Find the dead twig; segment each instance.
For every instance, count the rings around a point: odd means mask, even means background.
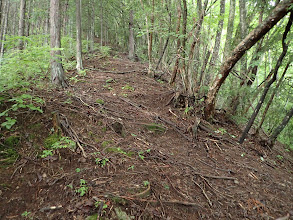
[[[204,196],[207,200],[209,205],[210,205],[211,208],[213,204],[212,203],[204,190],[192,177],[192,182],[201,189],[202,192]]]

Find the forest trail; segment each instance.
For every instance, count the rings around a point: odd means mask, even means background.
[[[0,219],[100,219],[138,219],[274,219],[293,214],[293,191],[292,164],[273,151],[262,148],[254,139],[249,139],[243,146],[237,143],[240,133],[239,128],[221,112],[217,114],[214,123],[200,122],[195,137],[190,129],[198,118],[186,109],[175,107],[170,101],[175,94],[168,84],[160,80],[151,79],[147,76],[145,67],[142,63],[129,61],[124,54],[117,54],[113,57],[104,57],[99,54],[89,54],[84,61],[84,66],[88,70],[86,75],[79,75],[74,71],[69,71],[70,85],[66,90],[34,90],[35,94],[43,98],[46,102],[44,114],[24,113],[14,134],[20,138],[20,156],[14,165],[1,170],[0,201]],[[60,127],[62,134],[77,142],[77,150],[73,151],[70,147],[54,150],[53,155],[40,158],[45,146]],[[4,137],[11,135],[6,133]]]

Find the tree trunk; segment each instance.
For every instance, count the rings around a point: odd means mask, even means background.
[[[82,44],[81,27],[81,0],[76,0],[76,30],[77,28],[76,35],[76,53],[77,51],[76,56],[77,64],[76,68],[79,73],[82,69],[83,71],[82,56]]]
[[[130,60],[134,60],[135,54],[135,48],[134,35],[133,22],[134,24],[133,15],[133,10],[130,10],[129,15],[129,53],[128,57]]]
[[[247,125],[242,134],[241,139],[240,137],[239,142],[241,145],[244,141],[250,129],[253,124],[258,113],[264,101],[270,87],[276,80],[278,71],[286,54],[288,49],[288,45],[285,41],[288,33],[290,30],[293,20],[293,12],[291,11],[289,20],[284,33],[283,35],[282,44],[283,50],[277,62],[275,67],[272,72],[274,74],[273,75],[272,79],[268,82],[258,103]]]
[[[273,132],[270,136],[269,139],[269,143],[270,147],[274,147],[273,146],[277,138],[282,131],[286,126],[292,117],[293,115],[293,108],[291,108],[291,110],[287,113],[282,122]]]
[[[176,35],[178,36],[177,38],[177,54],[175,63],[172,74],[169,84],[174,85],[177,74],[178,68],[179,68],[180,56],[180,51],[181,43],[180,39],[178,35],[179,35],[181,23],[181,14],[182,16],[181,9],[181,4],[179,1],[179,4],[177,8],[177,20]]]
[[[224,49],[224,58],[228,57],[229,52],[230,54],[232,43],[232,38],[234,27],[235,10],[235,6],[236,4],[235,0],[230,0],[230,4],[229,15],[227,29],[226,39]]]
[[[256,28],[252,32],[246,36],[246,38],[239,43],[233,51],[231,56],[223,63],[220,69],[220,73],[216,77],[210,89],[205,103],[204,114],[205,118],[207,119],[213,116],[215,108],[215,103],[218,92],[222,85],[225,81],[231,70],[237,62],[244,54],[248,50],[259,40],[280,20],[288,13],[288,9],[293,2],[293,0],[286,0],[281,3],[277,5],[270,15]]]
[[[103,45],[103,0],[100,0],[100,47],[104,46]]]
[[[60,22],[60,0],[51,0],[50,3],[50,27],[51,49],[51,82],[55,85],[63,87],[67,86],[66,81],[65,83],[64,70],[62,64],[60,46],[61,48],[61,39]]]
[[[216,63],[218,63],[219,52],[221,40],[223,25],[224,21],[225,7],[225,0],[221,0],[220,5],[220,15],[221,19],[218,23],[218,26],[215,41],[214,47],[212,55],[207,72],[206,79],[206,84],[208,85],[210,84],[211,76],[213,73],[215,69]]]
[[[21,0],[20,5],[20,10],[19,25],[18,36],[22,37],[24,36],[25,20],[25,14],[26,4],[26,0]],[[24,45],[24,43],[22,39],[20,39],[18,47],[19,47],[19,50],[22,50]]]
[[[7,31],[8,22],[8,18],[10,10],[9,11],[10,7],[10,1],[8,0],[9,1],[5,1],[5,4],[3,8],[4,8],[3,13],[4,11],[3,22],[3,30],[1,27],[1,39],[0,44],[1,42],[0,53],[0,64],[1,66],[3,55],[4,57],[4,44],[5,38]]]
[[[254,135],[258,135],[259,131],[261,128],[263,124],[267,113],[274,98],[276,93],[277,92],[280,85],[281,84],[288,69],[290,64],[290,62],[288,62],[279,81],[274,90],[269,100],[263,113],[261,121],[258,126],[256,130]]]

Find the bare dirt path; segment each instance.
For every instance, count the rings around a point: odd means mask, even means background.
[[[243,145],[236,144],[239,133],[237,126],[222,114],[217,115],[216,122],[211,124],[202,120],[195,136],[190,129],[198,118],[183,109],[177,108],[168,103],[175,93],[166,83],[147,77],[144,64],[128,61],[123,55],[119,54],[115,58],[95,56],[87,57],[84,63],[88,70],[86,76],[78,75],[73,71],[69,73],[71,85],[69,89],[57,91],[48,89],[34,92],[46,100],[45,114],[24,116],[15,133],[20,137],[21,150],[19,158],[14,165],[7,168],[1,168],[0,203],[0,219],[100,219],[166,219],[274,219],[288,215],[293,211],[293,202],[292,165],[274,152],[263,149],[252,138]],[[60,127],[62,134],[78,143],[75,151],[69,147],[54,150],[54,154],[45,158],[40,157],[48,140]]]

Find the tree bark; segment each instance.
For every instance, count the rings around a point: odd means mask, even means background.
[[[286,126],[292,117],[293,115],[293,108],[291,108],[291,109],[286,115],[283,119],[282,123],[276,128],[270,136],[269,139],[269,143],[270,147],[274,147],[273,146],[277,138],[282,131]]]
[[[208,93],[207,98],[205,104],[204,113],[204,117],[207,119],[213,116],[215,108],[215,103],[218,92],[222,85],[225,81],[231,70],[237,62],[244,54],[248,50],[259,40],[275,25],[288,13],[288,8],[293,2],[293,0],[286,0],[281,3],[277,5],[270,15],[256,28],[246,36],[246,38],[239,43],[233,51],[231,56],[223,63],[220,69],[220,72],[215,79]]]
[[[64,70],[62,64],[60,46],[61,48],[60,17],[60,0],[51,0],[50,3],[50,27],[51,49],[51,82],[55,85],[63,87],[66,87],[67,85],[65,81]]]
[[[22,37],[24,36],[25,20],[25,14],[26,4],[26,0],[21,0],[20,4],[20,8],[19,27],[18,34],[21,38]],[[20,39],[18,47],[19,47],[19,50],[22,50],[24,45],[24,43],[22,39]]]
[[[134,60],[135,54],[135,46],[134,37],[133,22],[134,24],[133,15],[133,10],[130,10],[129,15],[129,53],[128,57],[130,60]]]
[[[76,68],[79,73],[82,69],[83,71],[82,56],[82,44],[81,27],[81,0],[76,0],[76,30],[77,28],[76,35],[76,56],[77,64]]]
[[[240,136],[239,143],[241,144],[243,143],[249,131],[255,120],[256,116],[257,116],[262,105],[264,101],[270,87],[276,80],[278,71],[286,54],[288,50],[288,43],[285,42],[288,32],[289,32],[292,25],[293,19],[293,12],[291,11],[289,19],[283,35],[282,44],[283,50],[277,62],[275,67],[272,71],[273,75],[272,79],[268,82],[258,103],[246,127],[243,132],[241,138]]]

